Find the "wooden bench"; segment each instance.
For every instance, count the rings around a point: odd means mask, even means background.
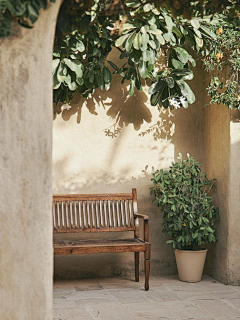
[[[108,253],[113,253],[134,252],[135,266],[135,281],[139,281],[139,253],[144,251],[145,263],[145,290],[149,289],[150,252],[151,246],[149,242],[148,216],[138,213],[137,204],[137,198],[136,189],[132,189],[132,193],[126,194],[80,194],[58,195],[53,195],[53,223],[54,233],[85,233],[134,231],[134,237],[126,239],[102,240],[76,240],[72,241],[66,240],[54,240],[54,254],[58,255],[73,254]],[[141,218],[144,222],[144,239],[141,239],[139,233],[139,221]]]

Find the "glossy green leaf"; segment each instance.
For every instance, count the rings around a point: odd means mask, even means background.
[[[180,47],[176,47],[175,50],[176,53],[179,60],[184,64],[186,64],[188,61],[189,56],[188,52],[184,49]]]
[[[76,73],[77,77],[81,78],[83,75],[83,67],[82,63],[78,60],[71,60],[67,58],[66,58],[63,60],[66,65],[73,71]]]
[[[76,82],[69,82],[68,86],[71,91],[75,91],[77,88],[78,87]]]
[[[174,79],[171,77],[167,77],[166,80],[166,82],[169,88],[173,88],[175,84]]]
[[[81,41],[77,41],[75,45],[71,48],[73,50],[71,51],[76,51],[83,52],[85,50],[85,46],[83,42]]]
[[[153,48],[151,49],[156,49],[156,44],[153,40],[149,40],[149,45]]]
[[[64,63],[60,62],[60,64],[56,72],[57,74],[57,78],[59,82],[64,82],[64,81],[66,74],[66,65],[65,67]]]
[[[148,3],[143,6],[143,10],[144,12],[148,12],[152,9],[152,5],[149,3]]]
[[[163,14],[167,27],[169,32],[173,30],[172,29],[174,25],[174,24],[170,16],[166,14]]]
[[[160,101],[161,95],[157,92],[153,94],[152,93],[150,100],[151,106],[155,106],[158,105],[159,101]]]
[[[175,77],[176,77],[177,80],[179,80],[184,77],[189,76],[191,76],[193,74],[191,70],[189,69],[183,68],[185,69],[176,69],[171,72],[171,75]]]
[[[58,79],[57,76],[57,69],[55,73],[54,71],[53,78],[53,87],[54,89],[58,89],[60,87],[61,83]]]
[[[194,30],[193,28],[194,32],[198,38],[202,38],[202,34],[201,33],[198,29],[194,28]]]
[[[185,81],[181,80],[182,81],[177,81],[177,83],[179,86],[181,90],[183,96],[187,98],[187,101],[191,104],[195,102],[195,96],[193,92],[189,86]]]
[[[150,87],[148,91],[149,94],[155,94],[157,92],[161,92],[161,94],[166,85],[166,82],[162,79],[161,78],[158,82],[154,82]]]
[[[142,78],[146,78],[148,74],[148,70],[146,64],[146,62],[145,61],[141,61],[138,68],[139,70],[139,72]]]
[[[179,38],[182,38],[183,36],[183,35],[179,29],[175,26],[173,26],[172,30],[175,35]]]
[[[119,47],[123,45],[130,35],[129,33],[124,35],[123,35],[116,40],[115,45],[117,47]]]
[[[142,40],[141,33],[139,33],[141,32],[137,33],[133,41],[133,47],[137,50],[139,50],[141,46]]]
[[[183,69],[183,65],[184,67],[183,63],[178,60],[177,60],[173,58],[171,61],[174,68],[177,69]]]
[[[141,51],[137,50],[134,49],[129,55],[130,59],[131,57],[132,62],[137,63],[139,62],[140,58],[142,58],[142,56]]]
[[[107,60],[107,61],[111,66],[114,70],[118,71],[120,69],[111,61]]]
[[[188,108],[188,103],[187,99],[181,101],[182,106],[186,109]]]
[[[123,26],[123,30],[122,28],[123,32],[123,33],[127,31],[127,32],[130,31],[134,29],[136,29],[136,28],[133,24],[129,23],[125,23]]]
[[[60,59],[53,59],[52,62],[52,73],[54,73],[59,65],[60,61]]]
[[[136,79],[134,78],[130,80],[130,83],[129,96],[132,96],[134,92],[135,83]]]
[[[151,51],[148,51],[148,60],[150,65],[154,65],[155,63],[155,52],[153,50],[149,50]]]
[[[201,25],[199,29],[202,33],[203,33],[208,37],[211,39],[217,40],[215,39],[217,39],[216,34],[213,33],[210,29],[205,26]]]
[[[146,51],[148,47],[149,39],[149,35],[147,33],[143,33],[142,36],[142,42],[141,49],[142,51]]]
[[[125,48],[127,53],[131,51],[133,43],[133,41],[135,37],[136,34],[134,33],[132,33],[128,38],[125,43]]]
[[[145,25],[141,27],[141,30],[140,28],[141,33],[145,33],[149,30],[149,26],[147,25]]]
[[[111,82],[112,78],[112,76],[110,70],[106,67],[104,67],[103,71],[103,75],[105,83],[107,83]]]
[[[71,75],[69,74],[67,74],[64,81],[67,85],[69,88],[70,90],[72,80],[71,77]]]
[[[190,22],[193,27],[193,28],[198,29],[200,28],[200,24],[198,20],[196,19],[191,19]]]

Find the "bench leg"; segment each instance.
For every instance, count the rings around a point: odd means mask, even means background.
[[[135,252],[134,254],[135,264],[135,282],[139,282],[139,252]]]
[[[149,282],[150,266],[150,252],[151,248],[150,244],[148,244],[146,250],[144,254],[145,256],[145,290],[148,291],[149,289]]]
[[[145,260],[145,291],[148,291],[149,289],[149,280],[150,264],[150,260]]]

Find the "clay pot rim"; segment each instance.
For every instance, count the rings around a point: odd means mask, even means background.
[[[175,251],[185,252],[190,253],[199,253],[206,252],[209,250],[206,248],[200,248],[200,250],[189,250],[175,249]]]

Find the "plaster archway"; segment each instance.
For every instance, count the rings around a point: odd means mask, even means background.
[[[41,12],[40,18],[31,31],[15,26],[10,37],[1,41],[0,60],[1,77],[0,106],[0,167],[1,171],[0,186],[0,220],[1,226],[0,239],[1,243],[0,260],[0,301],[2,301],[0,312],[0,319],[37,320],[52,319],[52,271],[53,267],[52,230],[51,208],[52,204],[51,163],[52,109],[52,89],[51,64],[54,33],[60,1],[50,5],[48,9]],[[231,205],[236,209],[230,211],[237,217],[237,210],[239,187],[235,190],[232,183],[232,188],[225,200],[227,207],[232,196],[236,203]],[[237,137],[238,123],[231,125],[232,129],[229,134],[224,135],[224,141],[219,142],[229,146],[231,136]],[[234,168],[234,160],[238,159],[239,149],[236,147],[228,158]],[[239,264],[233,261],[236,252],[232,252],[232,259],[228,272],[228,278],[231,271],[231,265],[235,264],[235,269]],[[235,170],[226,170],[226,175],[234,178]],[[235,220],[233,220],[226,235],[232,232]],[[231,283],[237,283],[239,279],[235,276],[231,278]],[[239,237],[232,240],[234,246],[239,241]],[[215,166],[210,164],[211,170],[215,174]],[[211,141],[215,141],[213,137],[217,134],[212,132]],[[227,246],[223,238],[223,247]],[[239,139],[233,142],[237,145]],[[230,119],[226,118],[228,124]],[[227,278],[225,282],[230,282]],[[224,128],[229,131],[228,127]]]
[[[12,28],[11,36],[1,41],[0,59],[1,81],[0,102],[0,167],[1,171],[0,186],[0,221],[1,225],[0,238],[1,247],[0,252],[0,319],[15,320],[35,320],[52,319],[52,276],[53,270],[52,225],[51,213],[52,199],[51,157],[52,139],[52,89],[52,80],[51,69],[52,51],[55,28],[60,1],[50,5],[46,10],[41,10],[39,19],[32,30],[22,28],[16,25]]]

